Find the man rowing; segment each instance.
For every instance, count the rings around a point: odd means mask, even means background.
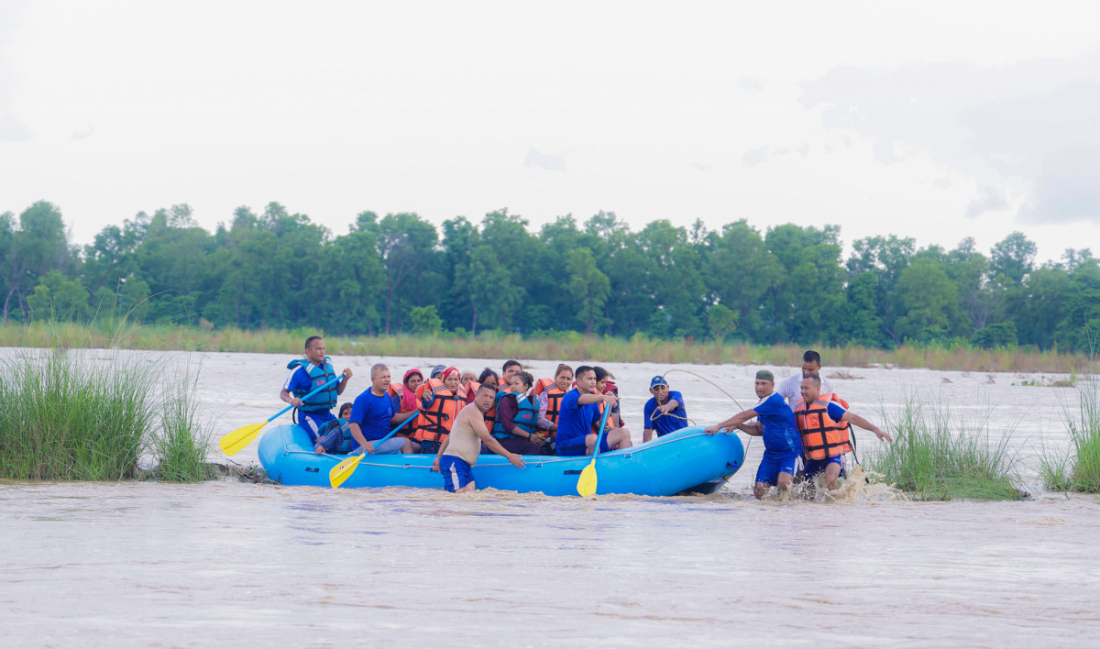
[[[794,476],[802,464],[802,440],[799,434],[792,409],[775,390],[774,376],[769,370],[761,370],[756,373],[754,387],[760,401],[751,409],[742,412],[719,424],[705,429],[706,434],[713,435],[724,429],[728,431],[735,428],[754,436],[762,436],[766,448],[757,472],[753,493],[758,500],[765,495],[769,486],[777,486],[781,492],[786,492],[792,483]],[[758,421],[749,423],[754,417]]]
[[[450,492],[459,493],[474,491],[476,486],[472,468],[477,463],[483,443],[491,451],[506,458],[516,467],[520,469],[525,468],[525,463],[519,455],[509,452],[491,435],[484,422],[484,414],[496,401],[496,385],[482,384],[476,391],[473,402],[463,408],[459,413],[448,436],[444,439],[434,460],[432,470],[443,474],[445,489]]]
[[[598,441],[600,452],[607,452],[614,448],[628,448],[632,446],[629,429],[621,428],[606,430],[601,440],[598,434],[601,418],[600,410],[597,404],[602,403],[608,408],[614,408],[618,400],[614,395],[609,394],[601,395],[596,393],[596,376],[594,368],[587,366],[577,367],[575,375],[576,387],[570,390],[562,400],[556,437],[556,447],[559,456],[572,456],[593,455]]]
[[[299,425],[307,431],[312,442],[316,442],[326,424],[335,419],[330,410],[336,405],[338,396],[343,393],[352,374],[351,370],[347,368],[343,370],[341,380],[303,401],[310,392],[326,384],[337,376],[329,359],[326,355],[323,339],[315,335],[307,338],[305,342],[305,359],[295,359],[288,364],[287,368],[292,370],[280,393],[280,400],[296,406]]]
[[[349,422],[351,435],[354,440],[350,453],[391,454],[413,452],[409,439],[395,436],[378,445],[374,444],[390,433],[391,428],[402,424],[408,419],[419,414],[417,410],[404,413],[395,413],[392,398],[388,391],[391,380],[390,371],[385,364],[377,364],[371,367],[371,386],[354,400]]]
[[[818,375],[806,374],[800,385],[801,395],[794,406],[794,413],[805,457],[805,479],[809,481],[824,471],[827,489],[835,491],[839,486],[839,478],[843,469],[843,455],[851,451],[849,423],[873,432],[882,441],[893,442],[889,435],[862,417],[847,410],[835,395],[830,393],[821,394],[822,381]]]

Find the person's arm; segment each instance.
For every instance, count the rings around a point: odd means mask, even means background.
[[[864,418],[849,411],[845,411],[842,420],[846,421],[859,427],[873,432],[880,440],[884,440],[888,442],[892,442],[892,437]]]
[[[373,444],[367,440],[365,438],[358,423],[354,422],[350,422],[349,426],[352,436],[364,450],[365,454],[374,454],[374,449]]]
[[[442,456],[449,445],[450,436],[448,434],[444,439],[434,459],[431,471],[437,472],[441,473],[439,465]]]
[[[706,428],[704,432],[709,435],[715,434],[722,429],[731,429],[739,426],[743,423],[757,416],[756,411],[751,409],[742,412],[727,420],[717,425]]]
[[[665,404],[659,407],[663,414],[667,414],[680,407],[679,402],[674,399],[671,399]]]
[[[514,422],[515,417],[518,413],[518,402],[514,399],[506,398],[502,398],[499,403],[497,409],[497,418],[505,431],[514,436],[530,440],[531,436],[521,429],[516,426]]]
[[[338,383],[337,387],[337,391],[338,395],[342,395],[347,385],[349,380],[352,375],[350,368],[345,368],[343,371],[343,376],[342,380]]]
[[[285,402],[293,405],[296,407],[301,407],[302,403],[301,400],[296,397],[293,397],[288,389],[284,387],[280,393],[280,399]]]
[[[525,468],[525,463],[519,455],[507,451],[490,433],[481,416],[470,417],[470,423],[476,433],[482,442],[493,452],[506,458],[515,466],[520,469]]]
[[[593,393],[580,395],[577,401],[578,405],[585,405],[593,403],[602,402],[608,403],[612,408],[617,404],[617,400],[615,396],[610,394],[604,395]]]
[[[396,426],[402,424],[410,418],[419,414],[419,410],[413,410],[406,412],[399,412],[392,417],[390,421],[391,426]]]
[[[752,436],[762,436],[762,428],[759,422],[749,422],[741,424],[736,428]]]

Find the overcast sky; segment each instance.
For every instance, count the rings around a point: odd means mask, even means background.
[[[21,211],[40,198],[60,205],[77,243],[88,243],[103,226],[177,203],[190,203],[200,224],[212,229],[242,204],[257,210],[275,200],[342,235],[359,211],[414,211],[436,223],[461,214],[478,221],[485,212],[505,207],[537,226],[569,212],[582,221],[599,210],[613,211],[636,228],[661,217],[685,226],[700,217],[712,229],[743,217],[760,229],[784,223],[841,225],[845,244],[867,235],[896,234],[951,248],[968,235],[984,250],[1015,229],[1038,242],[1040,259],[1058,258],[1066,247],[1100,249],[1100,8],[1095,2],[656,3],[278,2],[24,2],[0,0],[0,211]]]

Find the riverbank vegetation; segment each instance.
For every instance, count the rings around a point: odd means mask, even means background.
[[[4,356],[0,365],[0,478],[13,479],[115,481],[135,476],[140,460],[150,459],[158,465],[154,475],[166,481],[189,482],[207,478],[206,454],[209,447],[209,435],[196,417],[197,402],[194,398],[194,378],[187,367],[174,367],[169,359],[150,359],[138,354],[126,354],[110,359],[92,358],[82,352],[55,348],[51,350],[28,350]]]
[[[867,470],[881,475],[883,481],[920,500],[988,499],[1018,499],[1025,496],[1017,487],[1016,461],[1009,450],[1010,431],[1006,431],[994,440],[987,422],[992,409],[976,415],[939,401],[925,392],[908,392],[898,412],[883,411],[884,429],[894,437],[894,443],[885,445],[864,459]]]
[[[0,214],[0,322],[84,322],[125,316],[134,322],[214,328],[232,339],[235,331],[306,330],[401,342],[403,354],[438,355],[431,336],[449,333],[470,348],[483,332],[497,332],[515,348],[532,339],[541,348],[561,339],[571,350],[546,352],[556,358],[579,358],[578,343],[613,353],[589,357],[713,362],[750,360],[765,346],[823,346],[869,357],[875,349],[925,357],[988,350],[1002,358],[1013,354],[1086,353],[1100,329],[1100,264],[1087,249],[1065,251],[1059,261],[1036,265],[1036,245],[1017,232],[983,252],[968,238],[950,250],[884,234],[843,244],[838,226],[777,225],[760,231],[744,220],[679,227],[662,219],[635,231],[614,214],[601,212],[583,221],[564,215],[534,231],[523,217],[500,209],[475,222],[460,216],[435,225],[410,212],[380,216],[368,210],[355,215],[346,233],[338,234],[274,202],[258,213],[241,206],[211,233],[198,225],[187,204],[140,214],[104,229],[83,247],[68,240],[60,208],[42,200],[20,212]],[[707,341],[712,351],[672,351]],[[479,344],[494,349],[497,337]],[[884,359],[908,367],[918,363]]]
[[[608,336],[586,336],[576,331],[537,338],[491,331],[475,336],[468,334],[345,336],[325,334],[326,350],[331,355],[400,356],[430,358],[514,358],[534,360],[681,363],[721,364],[726,363],[798,367],[805,348],[794,344],[781,345],[727,344],[710,341],[652,339],[640,333],[627,340]],[[0,326],[0,346],[41,348],[57,345],[74,348],[115,348],[160,351],[193,351],[301,354],[304,339],[318,330],[244,330],[234,327],[220,329],[171,325],[140,325],[115,319],[82,324],[38,322]],[[817,346],[830,367],[890,367],[985,372],[1052,373],[1068,375],[1089,370],[1090,362],[1088,355],[1005,348],[988,350],[966,344],[952,347],[930,345],[903,345],[890,350],[853,346]]]
[[[1071,446],[1065,453],[1044,452],[1040,460],[1040,474],[1047,489],[1053,491],[1100,493],[1100,386],[1094,377],[1077,382],[1077,404],[1063,403],[1064,419]]]

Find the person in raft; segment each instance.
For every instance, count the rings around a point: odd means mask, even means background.
[[[460,377],[460,382],[464,395],[466,392],[466,388],[473,382],[477,381],[477,374],[470,370],[462,370]]]
[[[776,391],[784,398],[792,409],[801,396],[801,384],[804,376],[809,374],[819,376],[822,368],[820,354],[813,350],[808,350],[804,353],[801,372],[792,375],[783,380]],[[820,378],[824,393],[835,393],[831,382],[826,378]]]
[[[416,415],[419,411],[400,413],[395,412],[392,399],[388,391],[391,381],[390,371],[385,364],[377,364],[371,367],[371,387],[355,398],[349,422],[350,431],[354,442],[348,452],[352,454],[366,453],[373,454],[413,453],[410,439],[394,436],[375,447],[375,443],[387,436],[390,430]]]
[[[482,384],[478,389],[473,402],[461,410],[453,425],[450,433],[443,441],[433,463],[432,470],[441,473],[444,479],[444,487],[449,492],[460,493],[476,490],[472,468],[477,462],[483,444],[491,451],[506,458],[519,469],[525,468],[525,463],[519,455],[509,452],[490,433],[484,422],[484,414],[496,401],[496,387]]]
[[[602,416],[597,404],[604,403],[606,407],[614,407],[617,403],[616,397],[610,394],[602,395],[596,393],[596,376],[594,368],[587,366],[581,366],[576,369],[576,387],[569,391],[562,400],[556,436],[556,445],[559,456],[572,456],[593,455],[598,437],[598,433]],[[614,448],[628,448],[632,446],[629,429],[617,428],[604,431],[603,437],[600,441],[600,452],[607,452]]]
[[[780,395],[774,392],[774,376],[769,370],[761,370],[756,373],[754,388],[760,401],[754,408],[744,411],[717,425],[706,428],[704,432],[711,436],[725,429],[730,433],[734,427],[753,436],[762,436],[765,448],[764,454],[757,472],[753,493],[758,500],[763,497],[770,485],[776,486],[782,491],[789,489],[795,475],[802,465],[802,441],[798,431],[793,411]],[[756,417],[756,422],[746,423]]]
[[[512,375],[509,393],[502,393],[497,404],[497,415],[495,424],[491,431],[492,436],[498,440],[501,446],[511,452],[523,455],[538,455],[545,454],[544,438],[540,436],[538,427],[539,413],[538,399],[529,396],[534,379],[530,373],[519,371]]]
[[[444,368],[439,375],[441,379],[431,379],[417,390],[420,401],[420,414],[418,420],[413,423],[416,427],[415,436],[419,443],[419,453],[435,453],[450,431],[458,414],[465,405],[465,401],[461,395],[460,373],[455,367]]]
[[[667,381],[661,376],[656,376],[651,379],[650,391],[652,398],[644,405],[644,421],[643,444],[652,440],[655,430],[658,437],[663,436],[687,426],[687,415],[683,396],[677,391],[671,391]]]
[[[818,375],[807,374],[800,383],[801,395],[794,408],[795,419],[801,438],[805,460],[805,478],[807,482],[824,471],[827,489],[835,491],[839,486],[839,478],[843,469],[843,455],[851,451],[849,423],[873,432],[882,441],[893,442],[889,435],[864,418],[848,410],[835,394],[822,393],[822,381]]]
[[[349,419],[353,404],[349,402],[341,405],[338,410],[339,414],[337,418],[326,423],[320,432],[320,436],[315,444],[315,452],[320,455],[327,452],[346,453],[351,449],[353,439],[350,433]]]
[[[619,394],[616,386],[612,380],[614,377],[605,369],[599,366],[595,366],[594,369],[596,377],[596,387],[595,392],[598,394],[610,394],[619,399]],[[617,403],[612,409],[608,419],[608,427],[613,428],[619,428],[623,427],[621,416],[620,405]]]
[[[553,379],[539,379],[533,393],[538,397],[540,405],[540,414],[539,427],[552,433],[556,433],[561,407],[561,401],[571,388],[574,374],[570,366],[560,363],[557,368]]]
[[[396,385],[391,383],[389,390],[394,404],[394,412],[402,414],[418,410],[419,404],[416,396],[417,390],[424,382],[421,371],[416,368],[411,368],[405,372],[402,384]],[[395,436],[409,439],[414,453],[420,453],[420,443],[414,438],[416,431],[414,427],[417,422],[413,422],[401,429]]]
[[[342,395],[352,374],[351,369],[345,368],[342,373],[342,379],[335,385],[323,390],[303,401],[303,397],[336,377],[330,358],[326,356],[324,342],[320,336],[309,336],[305,342],[305,359],[295,359],[288,364],[287,368],[292,370],[280,393],[280,400],[296,406],[299,425],[305,429],[313,442],[317,440],[323,427],[335,418],[330,410],[337,404],[338,395]]]

